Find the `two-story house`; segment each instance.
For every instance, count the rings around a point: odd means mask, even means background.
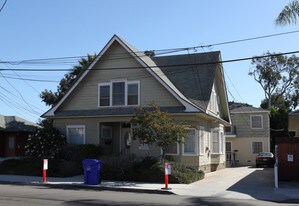
[[[231,120],[232,126],[225,129],[226,135],[226,157],[227,161],[233,165],[255,165],[255,161],[256,155],[260,152],[270,152],[270,126],[269,111],[260,108],[256,108],[246,104],[237,103],[233,103],[229,105],[230,109]]]
[[[161,148],[146,144],[137,140],[132,140],[132,127],[129,123],[138,106],[147,107],[149,103],[153,102],[159,105],[162,111],[168,112],[179,122],[186,122],[198,127],[188,129],[188,136],[185,140],[185,144],[172,143],[166,154],[172,156],[174,160],[204,171],[213,171],[225,167],[225,144],[224,127],[230,125],[230,119],[224,78],[220,52],[215,52],[155,57],[150,57],[139,51],[120,38],[115,35],[111,39],[97,56],[96,60],[80,76],[61,100],[41,117],[54,119],[54,126],[66,135],[69,144],[97,144],[102,146],[104,154],[116,156],[134,154],[140,156],[152,156],[157,157],[161,155]]]

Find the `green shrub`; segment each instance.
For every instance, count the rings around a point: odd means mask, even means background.
[[[99,159],[102,153],[102,147],[98,145],[87,144],[85,145],[74,145],[68,144],[64,146],[62,153],[62,159],[70,161],[76,161],[80,162],[84,159]]]
[[[0,174],[22,175],[35,176],[42,176],[42,172],[43,160],[41,159],[25,158],[27,159],[15,159],[7,160],[1,163],[0,166]],[[52,177],[69,177],[83,174],[83,168],[82,163],[78,162],[71,161],[59,160],[52,159],[48,161],[48,165],[47,176]]]
[[[0,166],[0,174],[23,175],[36,176],[38,176],[42,175],[42,160],[34,159],[9,159],[11,160],[6,160],[1,163]]]
[[[40,128],[35,130],[32,135],[30,135],[27,142],[25,146],[25,153],[26,157],[33,158],[43,158],[52,159],[59,158],[61,154],[61,152],[63,148],[66,143],[66,137],[53,127],[48,127],[46,128]]]
[[[107,180],[115,180],[132,181],[151,182],[155,182],[164,183],[164,177],[165,173],[164,165],[157,160],[152,158],[147,157],[141,160],[134,158],[123,159],[121,160],[117,158],[112,159],[110,158],[103,159],[103,166],[101,170],[101,175],[102,179]],[[185,166],[177,163],[172,163],[171,175],[169,175],[169,183],[183,183],[188,184],[192,182],[197,181],[204,178],[204,174],[202,171],[198,171],[190,167]]]

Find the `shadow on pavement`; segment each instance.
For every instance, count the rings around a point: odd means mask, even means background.
[[[274,172],[273,168],[264,168],[255,171],[252,173],[248,175],[227,189],[228,191],[232,191],[249,195],[254,198],[260,200],[273,200],[274,182]]]

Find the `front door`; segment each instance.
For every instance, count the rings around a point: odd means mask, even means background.
[[[15,156],[15,154],[16,140],[14,136],[9,136],[11,137],[6,137],[5,155],[7,157],[11,157]]]
[[[132,142],[131,128],[130,128],[125,127],[120,130],[122,130],[121,134],[122,132],[121,143],[121,155],[122,157],[126,157],[130,155],[131,142]]]

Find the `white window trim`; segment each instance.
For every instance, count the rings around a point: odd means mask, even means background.
[[[110,106],[112,103],[111,99],[112,101],[111,92],[112,94],[111,89],[112,91],[111,87],[111,83],[99,83],[98,86],[98,107],[110,107]],[[103,86],[109,86],[109,106],[100,106],[100,87]]]
[[[98,107],[101,108],[114,107],[118,107],[139,106],[140,104],[140,80],[129,81],[125,79],[122,79],[118,80],[112,80],[109,82],[102,83],[98,83]],[[125,84],[125,104],[123,105],[112,105],[113,101],[113,83],[121,83],[119,82],[124,82]],[[128,105],[128,85],[130,85],[131,84],[137,84],[138,86],[138,103],[135,105]],[[110,92],[109,106],[101,106],[100,103],[100,87],[103,86],[109,86]]]
[[[252,141],[251,144],[251,154],[256,155],[259,153],[253,153],[253,142],[261,142],[262,144],[262,151],[261,152],[265,151],[264,150],[264,142],[262,141]]]
[[[198,144],[199,154],[201,156],[203,156],[205,153],[206,144],[204,143],[206,143],[205,139],[206,135],[206,133],[203,126],[201,126],[200,125],[198,134],[199,136],[198,135],[199,141],[199,146]],[[201,148],[201,141],[203,145],[203,148]]]
[[[127,106],[139,106],[140,104],[140,81],[138,80],[139,81],[135,80],[137,81],[127,81],[125,85],[126,85],[125,88],[126,91],[125,96],[125,101]],[[130,84],[137,84],[138,86],[138,101],[137,99],[138,103],[135,105],[128,105],[128,85],[132,85]]]
[[[85,132],[86,130],[85,129],[85,125],[67,125],[66,127],[67,139],[69,143],[70,141],[69,133],[68,129],[71,128],[83,128],[84,133],[83,140],[83,144],[85,144],[85,140],[86,136]]]
[[[250,115],[250,123],[251,129],[258,129],[256,130],[263,129],[264,128],[263,121],[263,115]],[[259,128],[253,128],[252,125],[252,117],[255,116],[260,116],[261,118],[261,126],[263,127]]]
[[[165,155],[179,155],[179,143],[176,142],[175,144],[177,145],[176,149],[177,147],[176,152],[177,153],[166,153],[165,151]],[[162,147],[161,149],[161,156],[163,154]]]
[[[185,130],[194,130],[195,132],[195,137],[194,135],[195,141],[195,152],[185,152],[184,149],[185,151],[184,146],[186,144],[182,144],[182,155],[185,156],[198,156],[199,154],[199,131],[196,129],[188,128]],[[186,138],[183,138],[183,142],[185,139]]]

